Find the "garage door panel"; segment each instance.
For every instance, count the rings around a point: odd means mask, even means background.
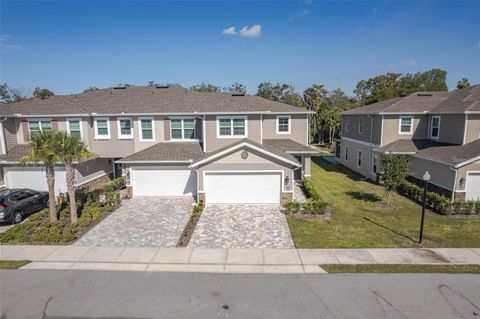
[[[41,167],[4,167],[4,176],[6,184],[8,188],[28,188],[39,191],[47,191],[48,189],[45,172],[45,169]],[[61,192],[67,192],[65,168],[61,167],[57,167],[55,170],[55,194],[57,195]]]
[[[193,196],[196,192],[196,178],[195,171],[183,168],[142,167],[132,168],[132,176],[133,196]]]
[[[281,191],[281,173],[249,173],[228,172],[224,173],[205,173],[205,188],[207,203],[275,203],[280,203]]]
[[[480,200],[480,172],[476,172],[474,173],[468,173],[467,177],[466,186],[466,200]]]

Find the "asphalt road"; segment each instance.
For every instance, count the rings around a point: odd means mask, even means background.
[[[427,274],[409,275],[405,274],[385,275],[378,274],[336,275],[255,275],[126,272],[92,271],[4,270],[0,273],[1,318],[209,318],[356,318],[423,318],[447,319],[460,318],[480,318],[480,276],[470,275],[433,275]]]

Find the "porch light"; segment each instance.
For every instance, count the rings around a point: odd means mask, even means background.
[[[286,177],[285,175],[284,183],[285,181],[285,185],[289,185],[290,181],[290,177],[288,174]]]
[[[429,181],[431,177],[428,171],[426,171],[423,175],[422,177],[424,182],[425,181],[428,182]]]

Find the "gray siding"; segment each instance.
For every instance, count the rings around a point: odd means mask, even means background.
[[[422,180],[422,177],[425,172],[428,171],[431,177],[430,182],[435,185],[452,191],[455,180],[455,171],[451,169],[448,165],[426,160],[412,157],[408,157],[409,167],[410,171],[410,175]]]
[[[458,144],[462,144],[464,136],[465,114],[456,114],[448,115],[442,114],[444,115],[440,115],[440,128],[439,137],[438,141],[447,143]]]
[[[399,134],[400,116],[404,115],[384,115],[383,136],[383,144],[381,145],[386,145],[400,139],[426,139],[428,136],[428,115],[413,115],[413,130],[412,134]],[[405,116],[409,116],[407,113]]]
[[[15,118],[7,118],[7,120],[3,122],[4,133],[6,145],[7,152],[12,148],[17,145],[18,145],[17,132],[19,126]]]
[[[80,164],[76,165],[76,184],[79,185],[83,184],[112,172],[113,168],[112,163],[109,163],[109,159],[100,158],[96,158],[98,159],[94,159],[80,163]]]
[[[469,114],[468,117],[465,143],[467,143],[471,142],[480,138],[480,114]]]
[[[478,161],[464,166],[458,169],[456,185],[456,189],[458,190],[462,190],[464,191],[466,186],[465,183],[463,189],[460,188],[460,183],[459,183],[462,177],[466,182],[466,178],[467,172],[480,172],[480,161]]]
[[[304,145],[308,145],[308,116],[305,114],[295,114],[291,116],[291,121],[290,134],[277,134],[276,119],[276,115],[263,115],[263,139],[290,139],[295,141]]]
[[[340,162],[347,167],[360,174],[366,177],[374,179],[375,177],[372,171],[372,158],[373,154],[376,154],[372,148],[366,145],[349,141],[342,139],[341,143],[341,147]],[[361,166],[358,165],[358,151],[361,151],[362,157]],[[347,147],[348,149],[348,159],[345,159],[345,153]]]

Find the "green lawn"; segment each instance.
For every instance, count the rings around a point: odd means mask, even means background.
[[[16,269],[26,265],[26,264],[30,263],[30,261],[20,260],[0,260],[0,269]]]
[[[320,265],[323,269],[329,273],[438,273],[461,274],[480,274],[480,265],[424,265],[402,264],[369,264],[359,265],[337,264],[329,264],[327,265]]]
[[[397,208],[385,208],[380,202],[383,192],[383,188],[368,181],[362,181],[360,176],[340,164],[334,165],[327,162],[320,156],[314,156],[312,160],[312,181],[323,199],[329,203],[333,212],[331,221],[287,219],[293,239],[297,248],[336,248],[387,247],[480,247],[480,216],[443,216],[427,211],[425,223],[424,240],[422,246],[417,243],[421,213],[421,206],[397,194],[393,196]]]

